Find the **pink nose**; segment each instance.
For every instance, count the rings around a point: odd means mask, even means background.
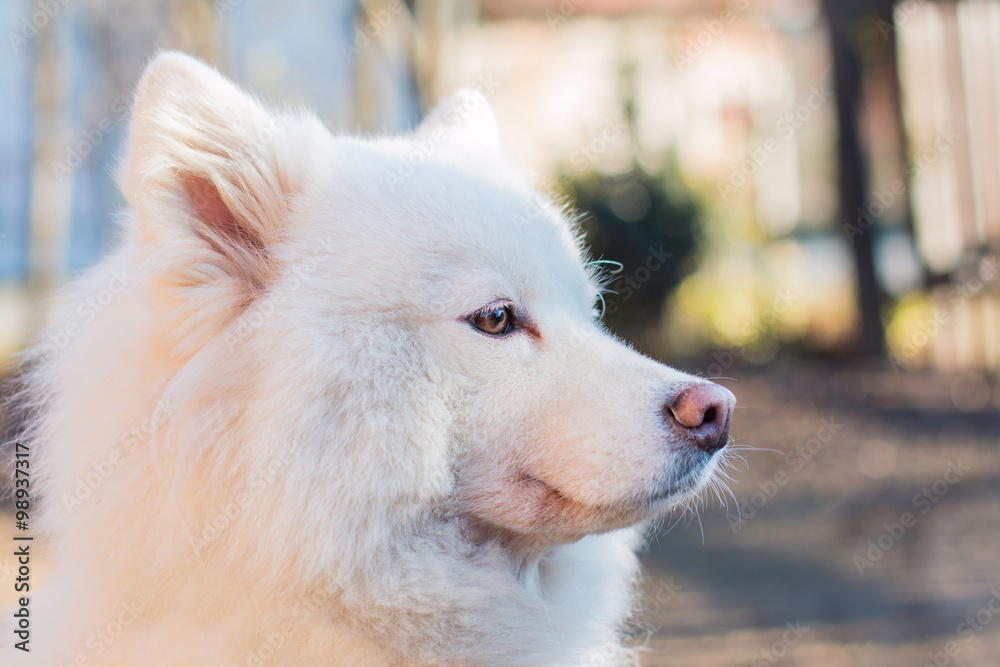
[[[727,445],[731,418],[736,400],[734,395],[725,388],[713,383],[705,383],[691,386],[685,389],[665,405],[665,412],[668,420],[679,434],[698,448],[710,454]]]

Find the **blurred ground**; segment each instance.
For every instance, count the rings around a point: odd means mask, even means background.
[[[760,451],[746,453],[751,472],[735,473],[734,493],[744,506],[740,525],[730,497],[728,512],[711,506],[701,514],[705,542],[696,520],[658,537],[643,558],[649,573],[648,620],[656,630],[645,665],[684,667],[783,665],[805,667],[936,665],[1000,666],[1000,612],[1000,572],[1000,422],[995,411],[964,414],[953,407],[968,391],[968,381],[909,374],[778,370],[727,382],[740,401],[732,431],[741,444],[793,452],[798,448],[813,459]],[[900,537],[899,523],[905,512],[912,516]],[[968,471],[947,473],[953,463]]]

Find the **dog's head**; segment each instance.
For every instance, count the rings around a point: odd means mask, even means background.
[[[481,526],[517,535],[546,535],[557,541],[631,525],[690,499],[712,475],[727,443],[734,398],[726,389],[652,361],[610,336],[600,325],[600,290],[575,228],[561,209],[536,193],[501,153],[496,124],[482,94],[468,90],[444,101],[412,135],[373,141],[333,136],[308,114],[272,114],[213,70],[185,56],[167,53],[151,65],[138,91],[122,185],[136,216],[132,235],[152,317],[161,333],[153,344],[188,391],[185,400],[216,416],[191,433],[201,456],[275,458],[278,449],[295,448],[295,473],[307,480],[316,529],[332,529],[333,516],[348,517],[359,531],[372,511],[400,516],[462,516]],[[211,429],[238,429],[231,438],[211,438]]]

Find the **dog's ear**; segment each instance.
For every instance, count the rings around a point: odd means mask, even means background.
[[[467,88],[460,90],[441,101],[427,116],[416,129],[417,139],[432,141],[457,157],[475,158],[500,154],[502,150],[498,125],[492,110],[484,95],[476,89]]]
[[[296,186],[290,149],[282,136],[285,122],[269,112],[214,69],[193,58],[176,52],[158,54],[143,74],[135,96],[122,184],[127,200],[136,212],[139,243],[183,243],[190,251],[194,243],[203,250],[197,254],[230,276],[242,279],[252,287],[259,287],[268,277],[268,247],[278,238],[284,213]]]

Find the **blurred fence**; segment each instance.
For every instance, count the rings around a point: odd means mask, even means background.
[[[354,1],[172,0],[21,0],[3,4],[0,18],[9,53],[0,62],[0,92],[7,101],[0,114],[0,358],[19,348],[38,323],[28,317],[36,300],[73,273],[93,263],[112,240],[114,212],[123,206],[110,175],[124,135],[130,91],[146,59],[158,47],[180,48],[205,58],[268,99],[310,105],[333,127],[352,131],[401,130],[413,124],[427,105],[459,85],[480,87],[495,107],[508,150],[549,185],[592,172],[617,175],[637,166],[650,174],[664,173],[705,211],[698,265],[669,299],[655,353],[677,356],[719,346],[758,363],[772,358],[782,345],[796,345],[828,355],[880,350],[884,325],[890,365],[992,370],[1000,363],[1000,330],[993,261],[1000,225],[1000,0],[831,1],[809,0],[391,0]],[[858,346],[867,331],[879,345]]]
[[[907,315],[914,322],[891,341],[899,358],[921,358],[945,369],[996,368],[1000,365],[1000,303],[995,285],[1000,268],[996,254],[1000,249],[1000,30],[1000,2],[978,1],[921,3],[911,1],[898,4],[891,24],[879,24],[880,34],[898,33],[900,66],[910,150],[903,174],[894,178],[911,182],[916,237],[931,293],[927,303]],[[882,199],[891,201],[895,181],[878,186],[872,208]]]
[[[417,95],[409,9],[399,0],[361,4],[352,0],[268,2],[257,0],[79,0],[14,0],[0,6],[0,30],[5,37],[5,55],[0,60],[0,95],[5,101],[0,114],[0,367],[38,325],[36,302],[69,277],[97,261],[115,237],[115,214],[125,205],[114,184],[114,169],[122,148],[132,90],[146,62],[157,48],[177,48],[210,61],[272,103],[311,106],[330,126],[348,130],[402,130],[419,118],[421,104]]]

